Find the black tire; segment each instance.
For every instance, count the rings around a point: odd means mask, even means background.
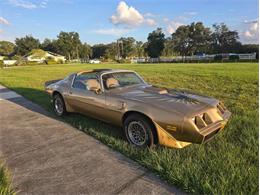
[[[144,116],[140,114],[131,114],[125,119],[124,124],[124,129],[126,137],[129,143],[141,148],[152,147],[154,144],[154,135],[153,133],[154,127],[148,119]],[[132,140],[136,140],[135,136],[132,135],[134,134],[130,132],[133,131],[129,129],[131,129],[130,125],[132,126],[134,125],[139,128],[144,130],[145,132],[145,136],[143,140],[143,136],[137,136],[137,139],[141,139],[142,140],[141,142],[137,144],[138,143]],[[138,127],[139,126],[141,127]]]
[[[57,116],[63,116],[67,114],[66,107],[63,99],[61,95],[59,94],[55,94],[53,97],[53,107],[54,111]],[[59,109],[58,107],[59,105]]]

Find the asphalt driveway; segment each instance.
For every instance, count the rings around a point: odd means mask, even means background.
[[[13,187],[18,193],[25,194],[181,194],[180,190],[166,184],[149,171],[119,153],[112,150],[95,139],[76,129],[67,124],[50,117],[48,113],[40,107],[17,94],[0,85],[0,158],[5,161],[8,168],[12,174]]]

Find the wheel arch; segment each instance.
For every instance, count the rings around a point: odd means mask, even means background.
[[[69,112],[75,112],[75,111],[71,106],[66,98],[64,97],[63,96],[61,92],[57,90],[53,91],[51,96],[52,98],[56,95],[60,95],[62,99],[64,102],[66,111]]]
[[[133,114],[136,114],[141,115],[148,120],[153,127],[152,132],[153,130],[155,144],[158,144],[159,143],[158,132],[157,134],[157,129],[152,119],[147,115],[141,112],[132,110],[131,112],[131,110],[126,112],[125,112],[121,119],[122,123],[123,124],[127,117]]]
[[[64,101],[63,97],[61,93],[58,91],[56,90],[52,92],[52,97],[54,97],[56,95],[60,95],[62,97],[63,101]]]

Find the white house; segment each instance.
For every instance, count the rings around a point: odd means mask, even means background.
[[[64,63],[66,60],[65,56],[60,55],[52,52],[46,51],[44,51],[42,50],[40,55],[37,53],[32,52],[24,56],[25,60],[28,61],[32,62],[36,62],[40,63],[48,59],[49,58],[50,58],[57,62],[62,61]]]
[[[3,60],[3,64],[6,66],[16,65],[14,64],[18,61],[16,60]]]

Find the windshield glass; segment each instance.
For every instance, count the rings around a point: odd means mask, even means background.
[[[138,84],[142,84],[144,83],[140,77],[133,72],[119,72],[115,73],[112,73],[103,75],[102,80],[103,78],[103,84],[105,89],[107,89],[107,90],[116,88],[129,86]]]

